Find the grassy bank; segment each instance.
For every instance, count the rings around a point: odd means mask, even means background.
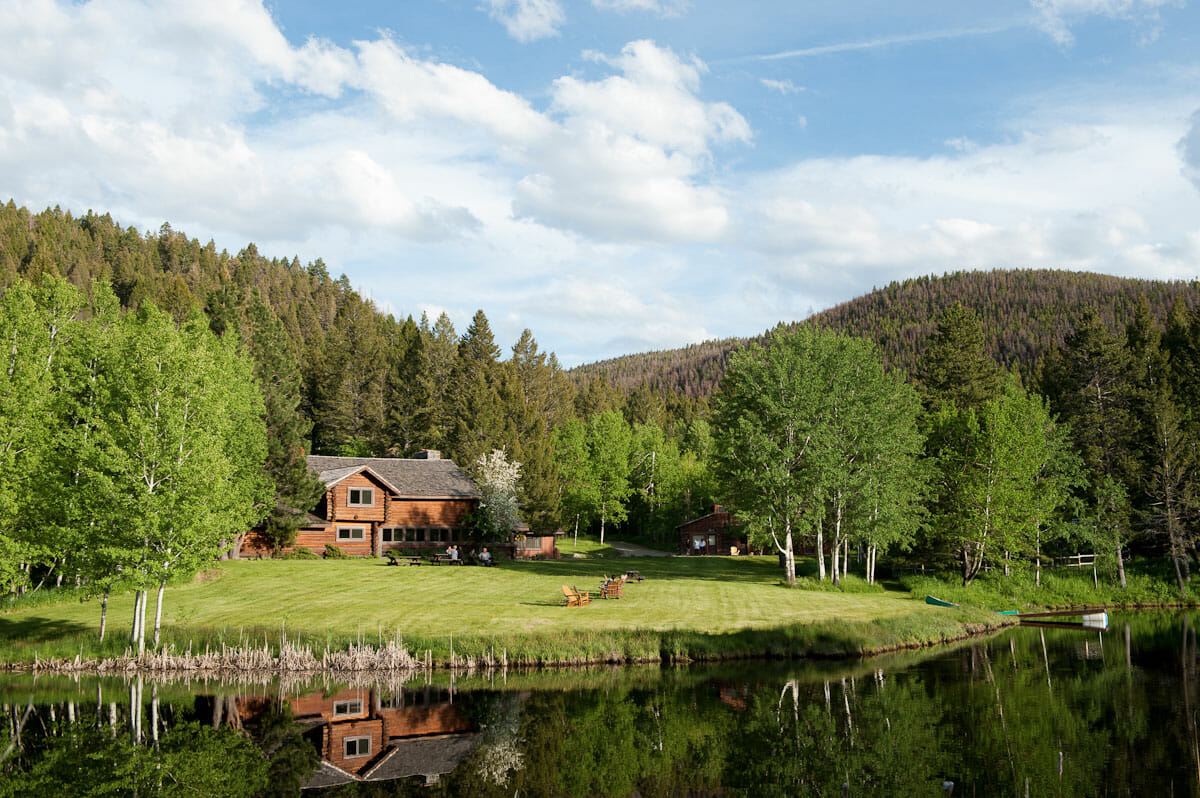
[[[1038,608],[1052,609],[1091,606],[1120,607],[1158,607],[1182,605],[1200,606],[1200,592],[1191,589],[1187,598],[1180,596],[1173,571],[1165,560],[1137,560],[1127,566],[1127,586],[1122,588],[1112,573],[1100,573],[1094,581],[1092,568],[1060,568],[1043,570],[1040,587],[1032,570],[1013,571],[1007,578],[1000,570],[983,573],[969,586],[963,587],[960,579],[948,574],[924,576],[911,575],[900,578],[897,585],[911,592],[914,597],[933,595],[952,602],[994,610],[1026,610]]]
[[[374,560],[320,561],[243,561],[218,564],[192,582],[168,588],[162,625],[165,645],[193,653],[229,646],[277,647],[283,639],[319,652],[398,639],[410,651],[443,663],[451,658],[506,659],[508,663],[555,664],[594,661],[670,661],[757,656],[848,656],[940,642],[1005,622],[986,611],[933,609],[903,593],[873,588],[864,592],[793,589],[781,585],[775,558],[629,558],[583,557],[550,562],[504,563],[497,567],[391,567]],[[17,663],[54,657],[91,659],[123,655],[132,611],[131,594],[110,599],[109,639],[98,645],[99,602],[64,601],[12,610],[0,615],[0,660]],[[569,609],[560,606],[563,583],[594,590],[604,574],[636,567],[647,580],[628,584],[626,598]]]

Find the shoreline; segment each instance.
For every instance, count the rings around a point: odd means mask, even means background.
[[[277,651],[268,644],[260,647],[232,646],[201,652],[178,652],[169,644],[158,651],[101,658],[43,658],[35,650],[33,660],[0,663],[3,672],[42,675],[213,677],[251,673],[293,677],[332,677],[363,674],[414,675],[441,671],[470,672],[501,670],[552,670],[584,666],[658,665],[668,667],[748,660],[788,661],[860,659],[906,650],[918,650],[994,634],[1019,624],[1017,619],[980,610],[969,609],[952,617],[926,613],[840,624],[833,619],[781,628],[741,630],[719,636],[681,630],[661,631],[633,629],[598,640],[594,634],[573,639],[556,635],[558,644],[578,652],[571,656],[535,655],[521,653],[541,647],[546,641],[536,636],[500,641],[457,640],[449,638],[429,642],[446,644],[437,655],[433,647],[405,649],[402,639],[388,640],[382,646],[353,645],[348,649],[314,654],[310,644],[284,641]],[[647,652],[647,644],[657,640],[658,655]]]

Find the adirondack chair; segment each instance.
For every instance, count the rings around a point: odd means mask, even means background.
[[[581,592],[574,588],[563,584],[562,589],[565,599],[565,606],[570,607],[590,604],[591,597],[587,591]]]
[[[623,588],[627,577],[623,576],[608,579],[601,585],[601,597],[606,599],[613,598],[620,598],[624,596]]]

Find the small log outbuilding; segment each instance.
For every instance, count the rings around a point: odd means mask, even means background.
[[[744,532],[734,524],[731,514],[719,505],[714,505],[710,513],[677,526],[678,555],[730,555],[751,553]]]
[[[450,459],[442,459],[437,451],[429,450],[412,459],[308,456],[308,466],[327,487],[317,507],[308,513],[306,525],[299,530],[291,550],[303,548],[319,554],[331,543],[350,556],[382,556],[388,549],[419,550],[439,550],[468,541],[467,515],[479,504],[481,493],[475,482]],[[240,556],[268,553],[268,545],[254,530],[241,543]]]

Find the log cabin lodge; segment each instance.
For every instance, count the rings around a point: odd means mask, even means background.
[[[424,450],[414,458],[365,458],[309,455],[306,462],[327,488],[322,499],[309,513],[288,552],[303,548],[321,555],[328,543],[336,546],[349,556],[380,557],[389,549],[409,551],[438,551],[451,545],[469,543],[468,514],[479,505],[481,493],[474,481],[451,460],[442,458],[436,450]],[[516,544],[495,544],[495,553],[521,558],[556,557],[553,536],[527,536]],[[239,556],[262,556],[270,553],[270,547],[257,530],[250,531],[239,546]]]

